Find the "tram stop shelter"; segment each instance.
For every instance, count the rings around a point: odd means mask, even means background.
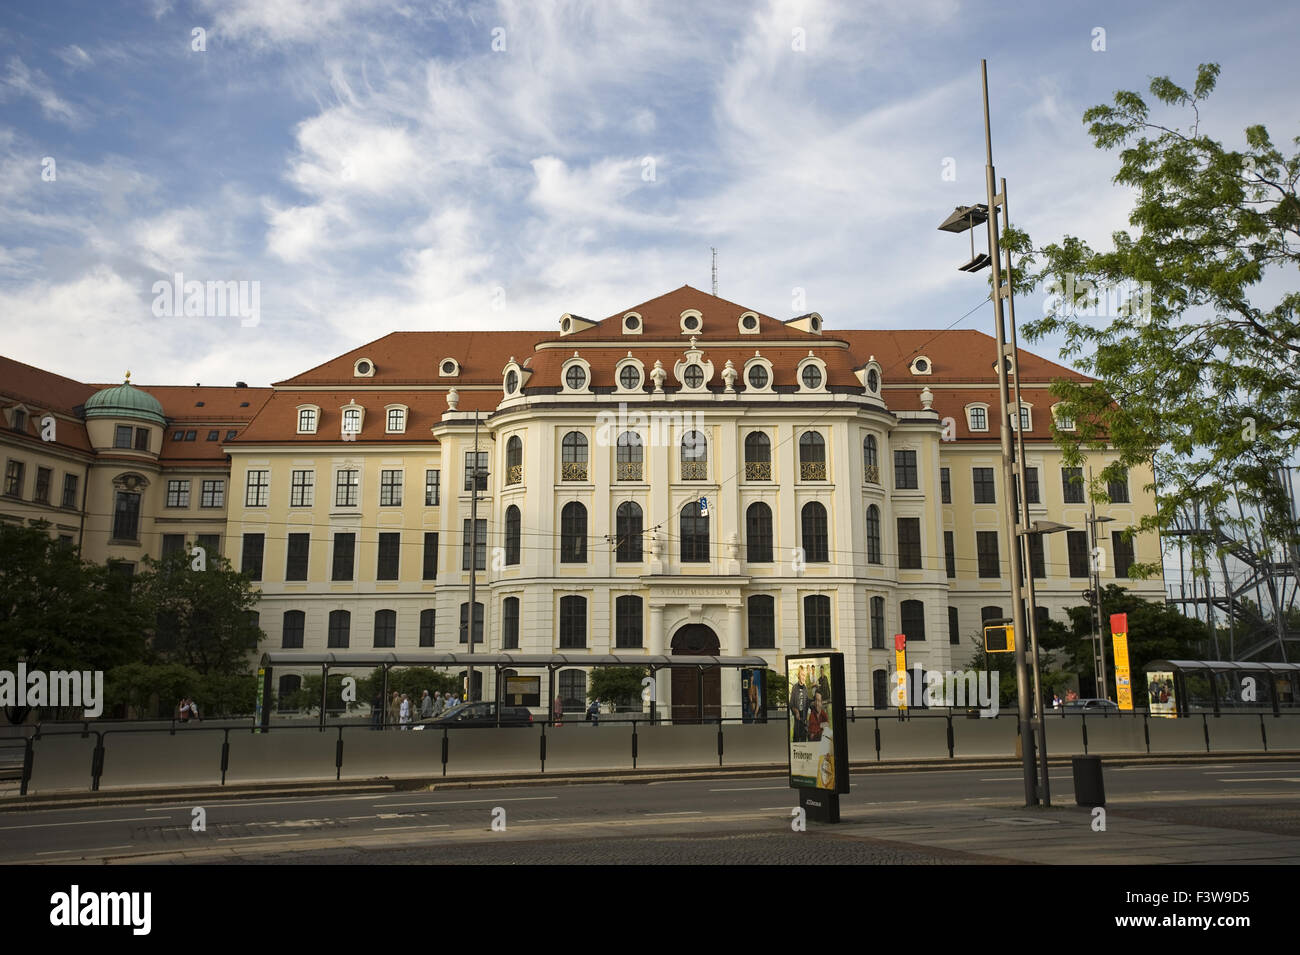
[[[1181,660],[1151,660],[1143,668],[1148,684],[1146,699],[1151,700],[1149,687],[1154,674],[1171,674],[1173,683],[1173,702],[1179,717],[1195,713],[1227,713],[1254,712],[1279,714],[1300,710],[1300,664],[1289,663]],[[1170,677],[1161,676],[1154,678],[1159,682],[1167,682]]]

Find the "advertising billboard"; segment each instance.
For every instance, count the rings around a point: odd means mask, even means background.
[[[843,654],[827,652],[790,656],[785,659],[789,683],[788,722],[789,787],[839,793],[849,792],[847,728],[844,688]]]
[[[741,672],[741,688],[742,718],[744,723],[766,722],[767,706],[765,669],[759,668],[755,669],[743,668]]]
[[[1152,716],[1171,718],[1176,718],[1177,714],[1175,691],[1174,674],[1170,671],[1148,671],[1147,676],[1147,694],[1149,702],[1149,711]]]
[[[1115,669],[1117,700],[1119,707],[1122,711],[1132,711],[1133,707],[1127,637],[1128,633],[1127,613],[1112,614],[1110,620],[1113,642],[1113,657]]]

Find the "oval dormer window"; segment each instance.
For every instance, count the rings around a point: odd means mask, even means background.
[[[880,382],[878,373],[873,369],[867,373],[867,387],[870,392],[874,393],[878,392]]]
[[[363,359],[357,362],[356,369],[357,374],[364,376],[370,374],[372,367],[369,361]]]
[[[762,389],[767,386],[769,378],[767,370],[761,365],[755,365],[748,371],[748,382],[751,388]]]
[[[742,320],[742,325],[744,329],[752,331],[757,328],[758,322],[757,318],[752,315],[746,315]]]
[[[514,394],[517,390],[519,382],[519,377],[516,371],[512,370],[506,374],[505,389],[507,394]]]
[[[699,327],[699,319],[695,316],[687,316],[683,321],[684,327],[689,331],[696,331]]]
[[[575,365],[569,368],[566,374],[566,382],[569,388],[573,390],[578,390],[584,388],[586,381],[586,374],[583,368]]]
[[[805,387],[809,389],[815,389],[820,388],[822,381],[822,374],[819,368],[810,364],[803,369],[802,378]]]
[[[640,326],[640,319],[632,314],[624,318],[624,328],[630,331],[636,331]]]
[[[631,390],[640,386],[641,380],[641,375],[639,370],[633,365],[625,365],[621,370],[619,374],[620,385],[626,390]]]
[[[453,375],[456,371],[456,363],[450,359],[443,362],[441,371],[445,375]]]
[[[693,389],[698,388],[704,383],[704,373],[702,368],[697,364],[691,364],[685,370],[683,376],[683,381],[686,386]],[[688,322],[692,320],[688,318]]]

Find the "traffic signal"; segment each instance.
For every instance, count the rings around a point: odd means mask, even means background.
[[[984,636],[984,648],[986,653],[993,653],[1014,652],[1015,648],[1014,639],[1014,628],[1011,624],[986,625],[983,630]]]

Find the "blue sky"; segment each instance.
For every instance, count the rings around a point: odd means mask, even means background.
[[[935,230],[952,207],[984,198],[979,58],[989,58],[996,171],[1008,179],[1013,218],[1041,242],[1075,233],[1100,246],[1125,222],[1130,197],[1110,183],[1118,160],[1094,148],[1079,118],[1085,108],[1165,74],[1189,86],[1200,62],[1222,63],[1220,86],[1202,111],[1203,129],[1234,144],[1247,124],[1264,123],[1280,144],[1297,135],[1295,4],[969,3],[935,0],[900,3],[381,3],[364,0],[156,0],[68,3],[45,0],[0,11],[0,296],[4,354],[81,380],[112,380],[128,369],[143,383],[268,384],[395,329],[552,328],[565,310],[599,318],[685,283],[709,288],[709,246],[719,248],[720,294],[783,319],[797,313],[793,288],[834,327],[945,327],[981,302],[984,280],[955,271],[968,254],[967,240]],[[231,316],[155,316],[153,284],[180,272],[187,280],[259,282],[260,318],[252,327]],[[1020,320],[1042,312],[1042,296],[1017,303]],[[988,304],[958,327],[990,328]],[[1105,51],[1092,50],[1094,28],[1105,29]],[[956,181],[942,178],[945,158],[955,160]],[[206,50],[192,50],[195,28],[203,29]]]

